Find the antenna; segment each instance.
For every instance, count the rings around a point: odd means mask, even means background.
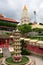
[[[34,20],[35,18],[34,22],[36,22],[36,11],[34,11]]]

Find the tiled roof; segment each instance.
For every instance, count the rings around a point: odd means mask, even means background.
[[[15,23],[20,23],[15,20],[10,18],[5,18],[1,13],[0,16],[0,20],[7,21]]]

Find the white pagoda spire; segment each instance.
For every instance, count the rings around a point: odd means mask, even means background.
[[[23,11],[21,19],[21,24],[28,24],[30,20],[29,17],[28,10],[25,4],[23,10]]]

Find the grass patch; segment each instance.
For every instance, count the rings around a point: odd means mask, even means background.
[[[10,57],[6,59],[6,63],[9,64],[14,65],[25,64],[29,62],[29,60],[25,55],[24,57],[23,55],[22,60],[21,62],[13,62],[13,61],[12,57]]]

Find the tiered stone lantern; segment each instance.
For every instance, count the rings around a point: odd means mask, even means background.
[[[27,65],[25,64],[30,65],[31,65],[31,62],[29,58],[25,56],[22,56],[21,53],[21,49],[20,36],[20,32],[17,30],[16,29],[13,33],[14,43],[13,42],[14,51],[14,55],[13,56],[6,59],[6,64],[13,65]],[[9,59],[10,59],[10,60],[9,61]],[[28,62],[29,62],[29,63],[28,64]]]
[[[14,52],[13,61],[16,62],[20,62],[22,60],[21,49],[20,37],[20,33],[17,29],[15,32],[14,30]]]

